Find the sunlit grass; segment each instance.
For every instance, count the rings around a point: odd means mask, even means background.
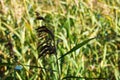
[[[119,40],[120,32],[120,9],[119,5],[120,5],[118,0],[113,1],[111,0],[81,0],[43,0],[45,1],[37,0],[18,0],[20,1],[14,0],[11,1],[7,0],[0,0],[0,39],[0,78],[8,80],[14,79],[19,80],[59,80],[63,79],[74,80],[82,80],[91,79],[96,80],[101,79],[116,80],[120,80],[120,58],[119,60],[120,54],[120,38]],[[57,54],[50,54],[52,55],[47,54],[46,56],[39,57],[40,53],[37,47],[38,43],[43,41],[44,39],[40,41],[37,35],[38,34],[36,30],[38,27],[43,25],[46,25],[54,34],[55,37],[54,42],[56,46]],[[36,11],[46,20],[42,21],[36,20]],[[16,65],[19,69],[16,69]]]

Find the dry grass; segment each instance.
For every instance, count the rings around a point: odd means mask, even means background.
[[[10,80],[14,79],[19,80],[62,80],[60,79],[75,80],[94,79],[96,80],[101,79],[120,80],[120,58],[119,60],[120,54],[120,38],[119,40],[120,32],[120,22],[119,17],[120,9],[118,0],[113,1],[111,0],[102,0],[104,1],[98,0],[43,0],[45,1],[37,0],[18,0],[20,1],[12,0],[13,1],[5,0],[0,0],[0,39],[0,78]],[[36,11],[46,20],[40,21],[42,20],[36,20]],[[39,27],[37,26],[47,26],[47,28],[40,29],[40,33],[35,30]],[[51,43],[51,35],[55,37]],[[55,52],[55,47],[57,51],[57,54],[51,54]],[[40,56],[40,54],[45,54],[45,56]],[[89,39],[96,37],[94,38],[96,39],[90,40]],[[41,43],[45,44],[42,46],[40,46]],[[50,43],[48,46],[46,42]]]

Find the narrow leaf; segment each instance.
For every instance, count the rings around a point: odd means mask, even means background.
[[[7,63],[0,63],[0,66],[11,66],[15,64]]]
[[[79,79],[92,80],[106,80],[108,78],[94,78],[88,77],[84,77],[72,76],[68,76],[66,78],[65,76],[62,80],[66,79],[64,80],[68,79]]]
[[[62,58],[71,53],[74,51],[75,51],[86,44],[90,41],[96,38],[91,38],[89,39],[88,39],[78,44],[69,51],[63,55],[59,58],[58,59],[58,60]]]
[[[18,37],[20,38],[20,35],[16,32],[14,28],[13,28],[9,25],[4,22],[2,22],[3,24],[4,25],[12,32]]]

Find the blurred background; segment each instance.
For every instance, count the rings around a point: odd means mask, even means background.
[[[0,80],[55,80],[59,80],[63,79],[68,80],[84,80],[89,79],[94,80],[120,80],[120,14],[120,5],[119,0],[0,0]],[[39,58],[41,52],[38,47],[39,44],[45,41],[44,36],[51,33],[46,33],[47,31],[42,33],[35,30],[39,27],[37,26],[47,26],[47,30],[48,28],[53,36],[54,34],[54,41],[51,42],[52,45],[55,44],[56,52],[51,54],[50,50],[54,50],[50,47],[46,49],[50,51],[45,52],[41,53],[46,55]],[[79,43],[82,46],[77,49],[73,49],[73,52],[63,57],[59,60],[57,59],[70,50]],[[86,39],[96,38],[89,42],[85,42]],[[36,17],[41,17],[45,20],[37,20]],[[42,39],[38,34],[43,36]],[[39,45],[40,47],[44,45]]]

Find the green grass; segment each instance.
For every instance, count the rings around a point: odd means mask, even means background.
[[[120,39],[120,9],[119,5],[120,5],[118,0],[97,0],[95,3],[95,0],[43,0],[45,1],[37,0],[0,0],[0,58],[0,80],[58,80],[100,80],[119,80],[120,78]],[[41,39],[38,34],[50,37],[51,38],[51,37],[53,31],[55,37],[52,42],[48,44],[52,44],[52,47],[46,48],[52,50],[55,44],[56,50],[53,55],[49,51],[43,54],[49,53],[47,55],[39,57],[44,49],[40,50],[39,51],[38,44],[44,42],[45,38]],[[43,25],[46,25],[47,27],[51,32],[43,31],[44,32],[37,32],[36,30],[38,27]],[[40,20],[36,20],[36,11],[45,19],[44,21]],[[21,68],[16,70],[16,67]],[[44,45],[39,47],[43,48]],[[52,40],[50,38],[48,41]]]

